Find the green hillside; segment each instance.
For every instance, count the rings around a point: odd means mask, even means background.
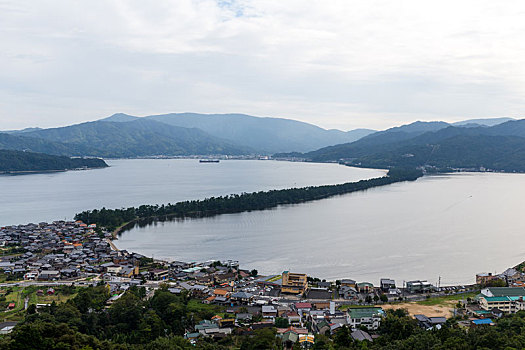
[[[39,153],[8,150],[0,150],[0,172],[29,172],[66,170],[82,168],[100,168],[109,166],[102,159],[96,158],[71,158],[63,156],[57,156]]]

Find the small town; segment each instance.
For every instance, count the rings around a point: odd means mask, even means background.
[[[87,224],[80,221],[56,221],[47,223],[0,227],[0,245],[2,252],[0,259],[0,306],[5,308],[0,334],[9,334],[29,308],[41,309],[69,299],[77,289],[105,285],[110,296],[106,301],[106,307],[111,307],[132,288],[144,288],[144,299],[151,298],[160,288],[176,295],[187,295],[215,313],[207,319],[196,320],[194,327],[185,330],[184,338],[194,343],[204,338],[220,339],[232,334],[249,335],[262,328],[274,328],[285,349],[314,343],[316,336],[333,336],[343,329],[348,330],[355,341],[373,342],[388,310],[405,308],[422,329],[439,329],[452,317],[459,319],[459,326],[466,329],[493,324],[499,318],[525,309],[525,275],[520,266],[508,269],[501,274],[481,273],[476,276],[476,285],[436,286],[424,280],[408,281],[403,286],[388,277],[380,279],[379,284],[349,279],[326,281],[301,273],[285,271],[277,275],[262,276],[255,270],[243,270],[237,261],[209,261],[201,263],[157,260],[136,253],[118,249],[112,242],[112,234],[97,229],[95,224]]]

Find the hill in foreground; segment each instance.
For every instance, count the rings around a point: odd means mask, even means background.
[[[8,150],[0,150],[0,172],[28,172],[51,171],[57,171],[84,168],[101,168],[109,166],[102,159],[96,158],[71,158],[64,156],[57,156],[39,153]]]

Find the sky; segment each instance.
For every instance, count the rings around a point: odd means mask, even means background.
[[[175,112],[234,113],[297,119],[324,127],[348,130],[360,127],[382,129],[418,120],[454,121],[472,118],[497,117],[522,118],[525,101],[525,1],[504,1],[350,0],[240,0],[112,1],[42,0],[0,1],[0,130],[68,125],[103,118],[119,111],[138,116]]]

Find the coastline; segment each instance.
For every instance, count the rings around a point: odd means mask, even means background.
[[[77,171],[83,171],[87,170],[104,169],[110,167],[109,164],[108,166],[100,167],[88,167],[84,168],[64,169],[60,169],[38,170],[27,170],[5,171],[0,171],[0,175],[26,175],[35,174],[56,173],[60,172]]]
[[[114,241],[118,240],[118,235],[126,231],[132,225],[141,220],[142,219],[135,219],[131,221],[125,222],[111,232],[112,237],[111,240]],[[424,176],[429,177],[442,174],[446,175],[447,174],[464,173],[470,171],[456,171],[452,172],[434,173],[429,173]],[[177,215],[175,214],[172,215],[152,216],[144,219],[157,220],[162,220],[170,217],[174,217]],[[496,173],[507,173],[505,172],[493,172]],[[351,167],[356,167],[351,165],[347,165]],[[197,211],[193,214],[199,214]],[[63,169],[58,171],[64,171]],[[360,168],[359,166],[355,168]],[[484,172],[489,172],[488,170]],[[116,241],[112,243],[117,243]],[[322,164],[324,163],[319,163]],[[70,169],[73,170],[75,169]],[[382,169],[385,170],[387,169]]]

